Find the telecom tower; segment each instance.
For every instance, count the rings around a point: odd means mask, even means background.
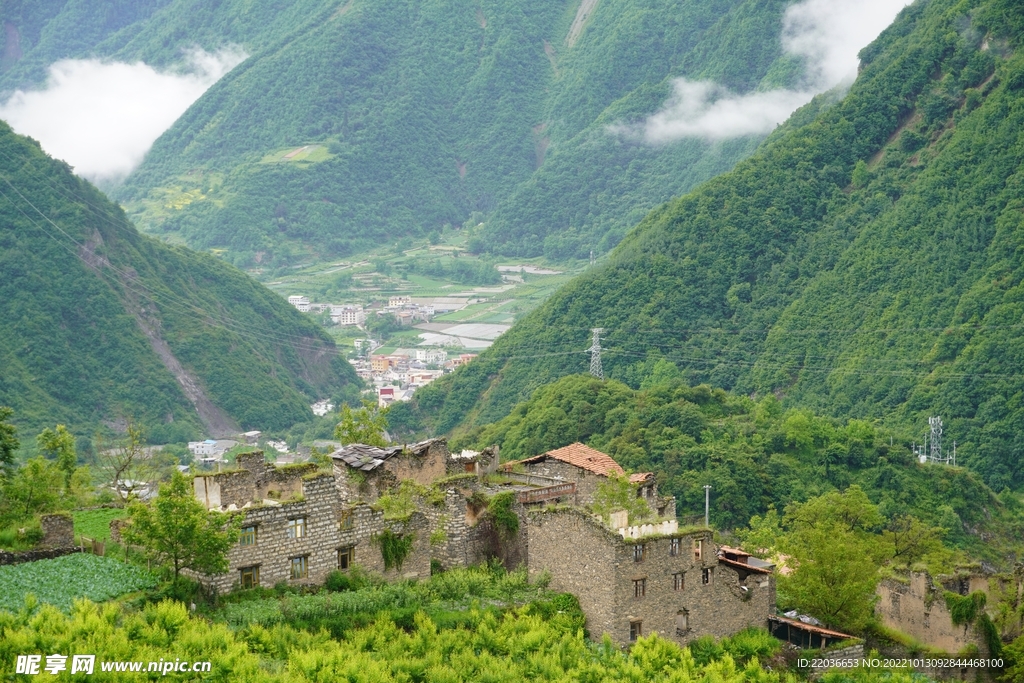
[[[956,441],[953,442],[953,451],[951,456],[942,454],[942,444],[943,424],[940,416],[929,417],[929,431],[923,444],[919,447],[915,443],[914,450],[915,455],[921,463],[929,462],[956,465]]]
[[[599,334],[604,330],[601,328],[592,328],[592,346],[587,350],[591,353],[590,374],[595,377],[602,380],[604,379],[603,371],[601,361],[601,351]]]

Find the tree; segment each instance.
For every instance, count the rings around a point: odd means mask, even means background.
[[[335,428],[335,438],[343,444],[359,443],[381,447],[387,446],[388,442],[385,435],[388,425],[387,418],[388,408],[379,408],[371,402],[364,400],[361,407],[354,411],[345,403],[341,408],[341,421]]]
[[[878,530],[885,522],[884,517],[859,486],[853,485],[841,493],[832,492],[813,498],[802,504],[792,504],[786,507],[786,524],[792,528],[799,529],[811,527],[834,526],[847,531],[858,532],[872,532]]]
[[[944,533],[943,529],[936,527],[930,527],[911,515],[900,515],[892,518],[883,533],[883,537],[889,542],[893,559],[897,559],[901,562],[909,565],[929,554],[942,549],[941,539]]]
[[[194,496],[190,480],[176,470],[169,482],[161,486],[158,496],[149,505],[135,501],[129,507],[130,524],[124,529],[123,536],[127,543],[143,546],[150,557],[173,570],[174,582],[177,583],[181,570],[185,569],[206,574],[223,573],[228,567],[226,553],[237,540],[241,517],[226,519],[224,515],[208,511]]]
[[[876,588],[879,579],[878,568],[873,560],[870,542],[837,525],[831,524],[801,529],[787,536],[782,549],[790,555],[795,569],[789,576],[779,576],[779,591],[786,603],[818,618],[830,625],[855,631],[863,629],[872,615]]]
[[[52,512],[62,508],[61,493],[63,489],[63,475],[54,464],[40,457],[33,457],[9,477],[5,483],[0,501],[0,519],[5,518],[8,522],[27,518],[38,513]]]
[[[123,504],[138,496],[138,491],[148,485],[148,481],[155,474],[153,464],[146,456],[144,445],[144,434],[142,429],[130,416],[126,422],[126,434],[115,448],[99,449],[99,459],[106,479]]]
[[[13,409],[5,406],[0,406],[0,477],[5,477],[11,474],[14,468],[15,460],[15,454],[20,446],[20,443],[16,436],[16,427],[7,421],[13,414]]]
[[[65,480],[65,487],[70,486],[71,479],[77,467],[77,457],[75,445],[75,438],[63,424],[57,424],[55,431],[46,427],[36,438],[37,444],[41,453],[49,459],[55,460],[58,468],[64,472]]]
[[[628,476],[613,473],[598,484],[591,507],[592,511],[606,519],[612,513],[623,510],[628,511],[628,520],[630,524],[635,524],[652,516],[652,511],[644,499],[637,496],[637,487],[629,481]]]

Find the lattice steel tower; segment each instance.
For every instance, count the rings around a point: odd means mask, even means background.
[[[601,328],[592,328],[592,346],[587,350],[591,353],[590,372],[591,375],[599,379],[603,380],[604,378],[601,360],[601,352],[600,339],[599,334],[604,330]]]
[[[940,417],[929,417],[930,432],[929,437],[929,447],[930,445],[929,459],[933,462],[944,462],[941,452],[942,422]]]

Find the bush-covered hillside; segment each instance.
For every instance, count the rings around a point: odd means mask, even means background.
[[[943,416],[947,447],[955,438],[960,462],[980,473],[994,490],[1024,485],[1022,312],[1024,308],[1020,163],[1024,146],[1024,56],[1019,51],[1024,24],[1013,4],[1003,0],[935,1],[913,5],[863,53],[861,74],[846,98],[802,127],[792,126],[772,138],[756,156],[691,193],[652,212],[612,255],[609,263],[575,280],[501,338],[474,363],[424,389],[402,419],[441,432],[500,419],[536,388],[560,376],[586,370],[591,327],[602,327],[605,374],[629,380],[630,368],[658,352],[680,369],[690,383],[706,382],[745,394],[777,393],[785,403],[842,418],[880,418],[910,434],[923,434],[929,414]]]
[[[228,433],[238,427],[280,429],[313,418],[308,404],[321,397],[350,393],[359,381],[325,332],[249,277],[210,256],[163,244],[139,234],[119,209],[89,184],[74,176],[67,165],[47,157],[33,140],[19,136],[0,123],[0,321],[0,405],[12,406],[19,430],[26,435],[59,421],[83,436],[133,414],[155,442],[184,441],[203,433]]]
[[[286,263],[309,252],[325,258],[371,247],[398,237],[487,221],[473,247],[508,255],[582,257],[611,248],[652,207],[729,168],[756,148],[761,136],[713,144],[694,139],[656,148],[621,139],[605,130],[609,123],[634,120],[658,110],[670,94],[672,77],[709,78],[739,92],[793,83],[801,75],[796,62],[781,55],[781,17],[790,0],[687,0],[677,4],[518,0],[514,3],[354,0],[307,0],[295,3],[198,3],[193,0],[151,0],[127,12],[109,0],[53,1],[39,8],[16,2],[0,11],[9,28],[6,41],[20,40],[0,75],[0,89],[39,82],[45,66],[59,57],[101,56],[168,66],[194,45],[211,50],[235,43],[252,55],[205,94],[160,140],[118,193],[142,229],[184,238],[191,246],[228,248],[235,263]]]

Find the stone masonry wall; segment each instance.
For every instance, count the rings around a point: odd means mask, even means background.
[[[550,457],[539,462],[524,464],[525,472],[542,476],[575,482],[577,487],[577,498],[575,504],[582,506],[588,505],[592,503],[599,484],[608,478]]]
[[[243,527],[256,526],[256,542],[252,545],[236,545],[228,553],[230,570],[224,574],[200,578],[208,586],[224,593],[239,585],[241,568],[259,567],[259,581],[261,586],[269,587],[281,582],[293,585],[314,585],[323,583],[329,573],[338,568],[338,551],[343,548],[354,548],[353,563],[390,579],[426,577],[430,572],[429,531],[425,517],[417,512],[408,522],[385,522],[382,512],[365,505],[345,506],[338,495],[333,478],[327,474],[318,474],[302,479],[303,501],[285,504],[252,507],[244,511]],[[401,568],[385,571],[380,549],[373,544],[372,537],[389,527],[397,534],[414,533],[415,537],[412,551]],[[291,579],[291,559],[300,556],[307,557],[308,570],[306,578]],[[297,518],[305,518],[305,534],[300,538],[289,538],[288,522]]]
[[[69,548],[75,546],[74,537],[74,524],[72,516],[66,513],[40,515],[40,525],[44,536],[38,545],[39,549]]]
[[[586,616],[586,627],[592,639],[599,640],[602,634],[616,632],[618,623],[613,573],[615,565],[615,546],[610,534],[587,518],[585,514],[571,508],[559,512],[531,511],[527,516],[529,542],[528,549],[528,567],[531,580],[548,571],[552,577],[549,585],[552,590],[572,593],[577,597]]]
[[[929,575],[924,572],[910,572],[908,584],[889,578],[880,582],[876,592],[879,598],[874,611],[884,625],[909,635],[923,643],[949,653],[957,653],[970,644],[977,645],[984,653],[986,649],[975,629],[968,625],[954,625],[944,600],[942,586],[934,586]],[[971,589],[987,589],[987,583],[984,587],[971,585]]]
[[[258,502],[264,499],[287,500],[302,494],[302,478],[317,471],[316,464],[292,465],[280,468],[266,462],[262,450],[239,454],[236,459],[238,470],[196,476],[193,481],[195,496],[209,508],[226,508],[233,505],[238,509],[250,502]]]
[[[378,469],[384,469],[399,481],[406,479],[410,479],[422,485],[427,485],[446,476],[447,465],[449,458],[449,453],[446,442],[440,438],[431,442],[423,455],[413,453],[397,455],[388,459]]]
[[[741,581],[738,570],[718,562],[710,531],[626,541],[579,510],[568,510],[531,512],[529,528],[529,564],[531,576],[548,569],[552,575],[551,587],[576,594],[587,617],[587,626],[594,639],[606,632],[618,643],[629,643],[631,622],[640,622],[642,635],[658,634],[683,644],[704,635],[719,637],[732,634],[750,626],[765,626],[775,607],[775,583],[772,575],[751,574]],[[679,538],[679,552],[673,556],[670,552],[671,538]],[[677,591],[675,577],[678,572],[683,574],[683,586]],[[642,544],[642,560],[635,561],[634,548]],[[642,581],[642,596],[636,597],[636,581]],[[701,541],[701,557],[695,557],[695,545]],[[702,582],[705,568],[709,571],[709,583]],[[686,614],[685,626],[679,615]]]

